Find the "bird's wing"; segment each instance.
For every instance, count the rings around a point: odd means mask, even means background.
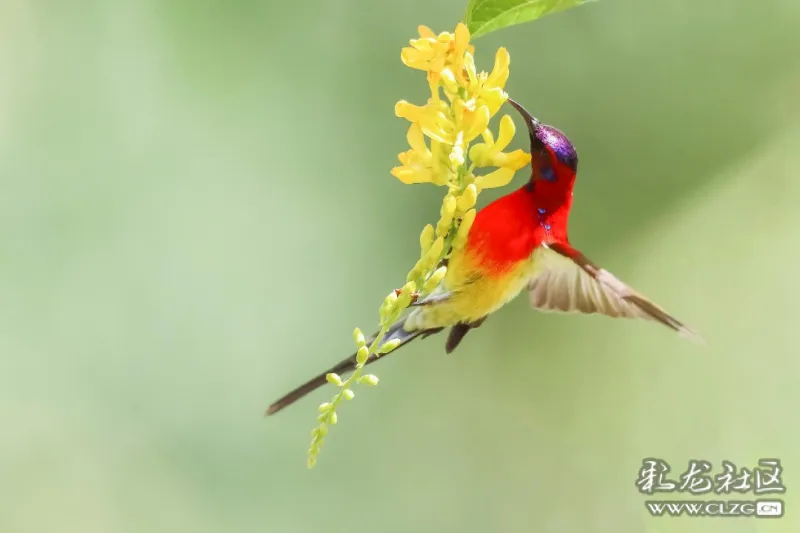
[[[528,284],[529,303],[532,307],[541,311],[562,312],[596,313],[616,318],[637,318],[657,321],[683,336],[700,340],[699,336],[680,321],[672,316],[659,306],[624,283],[609,272],[594,264],[582,254],[567,244],[554,243],[540,247],[536,253],[537,272]]]

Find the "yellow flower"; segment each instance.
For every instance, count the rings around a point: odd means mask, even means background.
[[[529,156],[520,149],[510,153],[503,152],[513,138],[515,131],[511,118],[506,116],[501,120],[498,140],[494,140],[488,124],[508,98],[504,90],[509,74],[510,56],[505,48],[498,48],[491,73],[477,71],[469,31],[465,25],[459,23],[454,32],[436,34],[426,26],[419,26],[419,38],[411,40],[401,53],[402,62],[411,68],[426,71],[431,95],[426,104],[421,106],[400,100],[395,107],[396,115],[412,123],[408,137],[410,149],[398,156],[402,166],[393,168],[392,174],[405,183],[431,183],[447,186],[458,199],[472,183],[476,191],[507,184],[513,177],[514,173],[529,162]],[[498,167],[482,176],[474,176],[470,171],[475,168]],[[470,147],[474,140],[481,136],[485,142]],[[426,144],[424,137],[430,138],[430,149]]]
[[[408,129],[407,138],[411,150],[400,154],[398,157],[403,166],[392,169],[392,174],[404,183],[408,184],[417,183],[430,182],[434,181],[433,160],[432,152],[427,148],[421,128],[419,124],[415,123]]]
[[[508,51],[503,47],[498,49],[495,58],[495,62],[493,70],[486,80],[484,86],[489,89],[496,88],[503,89],[507,80],[509,75],[510,57]]]
[[[476,167],[483,167],[494,166],[508,168],[515,172],[530,162],[530,155],[521,150],[516,150],[510,153],[502,152],[511,142],[515,133],[515,127],[513,121],[509,115],[504,115],[500,121],[499,134],[496,142],[488,130],[484,135],[484,143],[475,144],[470,150],[469,155],[470,159]]]
[[[437,36],[426,26],[419,26],[418,30],[420,34],[420,38],[410,40],[410,47],[403,48],[401,52],[401,59],[405,65],[416,69],[428,71],[434,73],[440,72],[444,66],[447,54],[454,38],[451,34],[443,33]]]

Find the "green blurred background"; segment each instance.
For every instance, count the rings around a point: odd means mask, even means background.
[[[333,394],[331,387],[264,421],[262,410],[279,395],[350,351],[352,327],[373,328],[382,296],[399,285],[417,255],[418,230],[436,217],[441,189],[402,185],[388,174],[405,145],[406,124],[392,113],[396,100],[425,101],[423,75],[400,64],[399,52],[420,23],[450,31],[463,14],[465,0],[435,2],[145,0],[136,2],[2,0],[0,12],[0,533],[283,532],[795,532],[800,528],[797,327],[800,173],[800,44],[800,5],[795,0],[731,1],[604,1],[490,35],[476,42],[478,67],[489,70],[497,46],[508,46],[512,59],[509,94],[572,137],[582,157],[570,236],[585,253],[696,327],[709,345],[693,346],[653,324],[534,313],[522,297],[494,316],[452,356],[443,355],[443,338],[430,338],[374,367],[382,382],[345,406],[314,471],[304,465],[317,404]],[[644,456],[662,457],[680,471],[689,457],[753,466],[760,456],[784,460],[787,510],[783,520],[651,518],[634,484]],[[484,203],[513,188],[483,194]]]

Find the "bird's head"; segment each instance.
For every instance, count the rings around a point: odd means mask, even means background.
[[[531,182],[540,182],[547,183],[551,186],[571,190],[577,172],[578,158],[576,150],[571,142],[564,133],[552,126],[541,123],[523,107],[512,99],[507,100],[523,117],[529,130],[532,174],[531,175]]]

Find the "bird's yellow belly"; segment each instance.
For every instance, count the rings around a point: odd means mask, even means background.
[[[459,275],[455,272],[445,280],[444,287],[445,291],[451,291],[450,297],[440,303],[419,307],[409,317],[406,323],[406,329],[424,329],[453,326],[458,323],[467,323],[476,321],[494,312],[514,298],[525,288],[533,271],[533,262],[527,259],[502,275],[493,277],[473,275],[467,278]]]

